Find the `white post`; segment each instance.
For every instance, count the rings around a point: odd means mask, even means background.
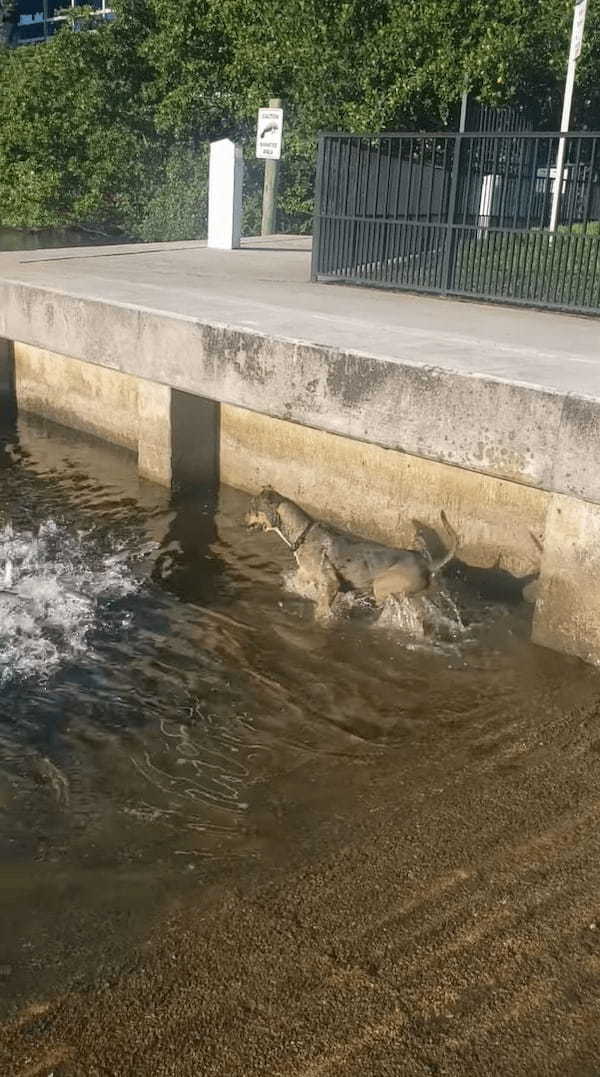
[[[461,108],[459,126],[459,132],[462,133],[466,132],[466,127],[468,111],[468,90],[464,90],[461,99]]]
[[[211,143],[210,149],[208,223],[208,247],[227,250],[239,248],[241,232],[243,171],[243,159],[241,146],[235,144],[228,138]]]
[[[577,60],[581,52],[588,0],[576,0],[574,10],[570,49],[565,87],[561,125],[561,134],[569,132]],[[564,180],[564,166],[566,151],[566,137],[560,137],[556,165],[551,213],[550,231],[555,232],[558,224],[561,196]]]
[[[485,174],[482,179],[482,183],[479,208],[479,224],[480,228],[487,229],[490,225],[490,219],[494,214],[497,204],[497,194],[500,189],[502,181],[502,176],[494,174]]]

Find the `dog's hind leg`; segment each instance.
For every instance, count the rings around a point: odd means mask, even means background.
[[[321,560],[318,582],[318,597],[315,615],[318,621],[325,622],[332,618],[333,611],[333,603],[340,590],[340,581],[337,573],[327,554],[323,553]]]

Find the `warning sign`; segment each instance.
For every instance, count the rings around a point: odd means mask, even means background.
[[[279,108],[260,108],[258,114],[258,119],[256,145],[256,157],[260,159],[270,159],[279,160],[281,156],[283,120],[283,110]]]
[[[587,0],[576,0],[573,23],[570,56],[571,61],[578,59],[582,50],[583,39],[587,8]]]

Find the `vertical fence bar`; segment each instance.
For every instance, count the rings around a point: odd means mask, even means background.
[[[585,200],[583,232],[587,234],[587,228],[591,212],[591,205],[594,171],[596,159],[596,153],[599,139],[595,138],[592,141],[592,146],[589,167],[589,174],[587,188],[587,192]]]
[[[459,133],[454,137],[453,161],[446,225],[446,240],[444,248],[442,279],[444,291],[449,292],[453,290],[454,282],[454,259],[455,219],[459,176],[461,160],[462,141],[463,135]]]
[[[315,196],[313,218],[313,231],[311,261],[311,278],[313,282],[317,280],[320,268],[321,214],[323,210],[322,199],[325,136],[321,135],[318,141],[318,148],[315,183]]]

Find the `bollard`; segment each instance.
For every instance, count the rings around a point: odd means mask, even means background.
[[[208,233],[208,247],[226,250],[239,248],[241,233],[243,171],[242,148],[227,138],[211,143],[210,148]]]

